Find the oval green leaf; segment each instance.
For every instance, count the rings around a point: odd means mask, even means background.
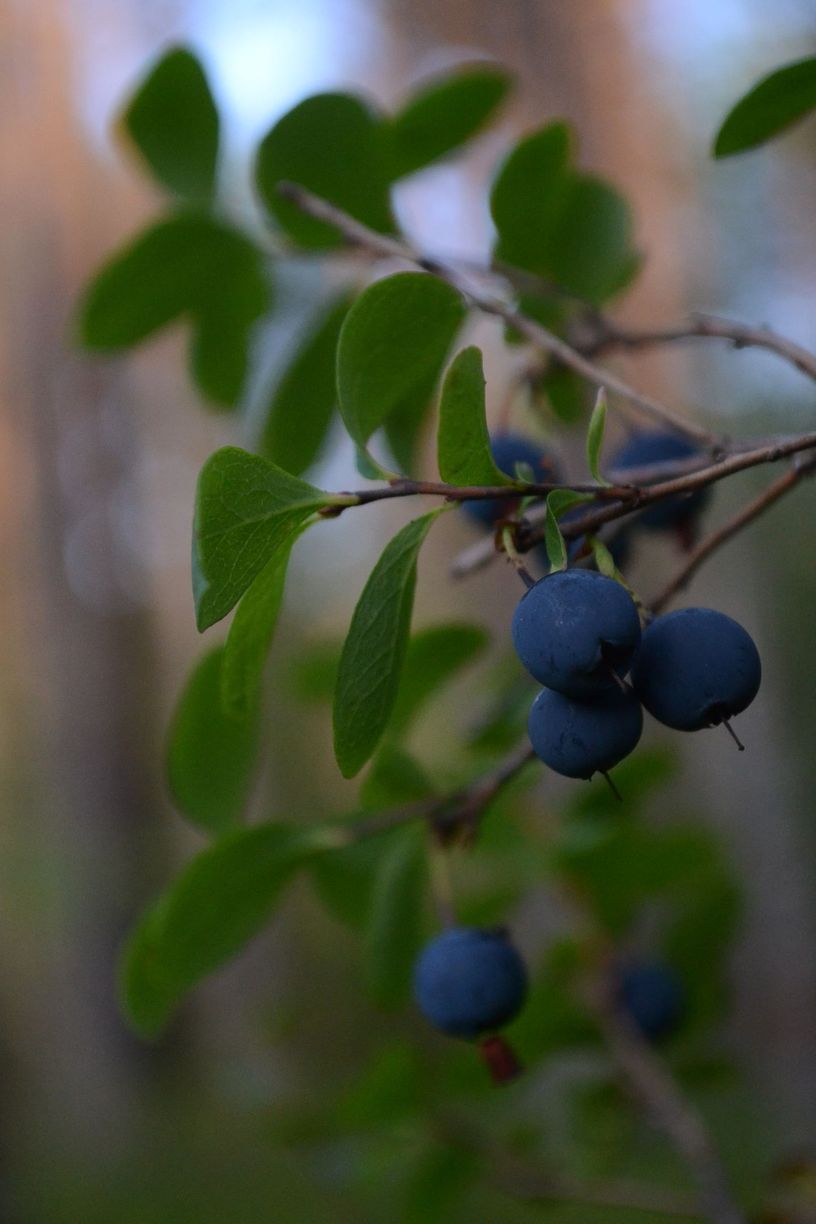
[[[549,251],[549,232],[567,182],[572,150],[572,134],[568,125],[558,121],[536,131],[518,142],[500,169],[491,191],[490,202],[491,214],[499,236],[496,254],[499,259],[532,270],[546,264]]]
[[[126,107],[120,121],[120,128],[162,187],[186,199],[206,202],[214,192],[219,140],[219,116],[204,70],[195,55],[184,47],[170,50],[155,64]]]
[[[317,510],[329,502],[329,495],[282,470],[261,457],[234,447],[225,447],[213,454],[202,469],[198,479],[193,540],[193,581],[198,629],[202,631],[224,617],[238,601],[278,550],[292,542],[307,519]]]
[[[605,429],[607,410],[607,399],[605,390],[602,386],[598,390],[595,403],[588,427],[586,445],[587,462],[592,477],[598,484],[608,487],[610,482],[603,477],[600,470],[600,458]]]
[[[121,990],[123,1005],[133,1027],[144,1035],[154,1035],[164,1026],[184,993],[242,949],[267,921],[286,883],[313,855],[332,846],[337,836],[332,830],[298,828],[276,823],[234,831],[195,857],[177,879],[141,919],[123,951],[121,966]]]
[[[314,463],[326,438],[337,399],[336,378],[336,351],[341,327],[349,307],[349,298],[345,295],[331,303],[309,330],[294,354],[288,367],[273,390],[266,414],[260,449],[263,455],[289,472],[299,476]]]
[[[340,411],[350,436],[361,447],[365,447],[371,436],[396,409],[405,410],[406,400],[415,404],[418,413],[426,406],[429,386],[435,383],[451,344],[465,317],[465,305],[461,294],[437,278],[427,274],[407,272],[390,276],[371,285],[352,306],[341,329],[337,353],[337,379]]]
[[[428,82],[413,95],[388,123],[387,132],[390,148],[390,172],[394,179],[408,175],[464,145],[486,125],[507,95],[513,80],[503,68],[487,64],[477,64]]]
[[[239,603],[226,640],[221,678],[221,695],[225,711],[234,718],[243,718],[258,705],[265,662],[275,630],[283,598],[287,568],[292,548],[300,533],[296,530],[281,542]]]
[[[144,231],[113,256],[88,287],[79,308],[79,333],[84,346],[101,351],[116,351],[136,345],[179,318],[189,319],[192,328],[191,359],[192,371],[201,390],[216,403],[231,407],[238,399],[245,380],[249,342],[253,324],[271,305],[271,283],[261,251],[242,233],[201,213],[186,211],[164,219]]]
[[[382,119],[359,98],[339,92],[310,96],[282,117],[260,144],[256,167],[256,182],[262,202],[290,237],[303,246],[314,249],[335,247],[344,241],[335,227],[311,217],[277,192],[282,180],[300,184],[377,231],[393,232]]]
[[[353,777],[371,757],[385,730],[395,702],[409,636],[419,550],[431,526],[442,510],[436,510],[407,524],[387,545],[371,574],[356,606],[340,660],[334,702],[334,745],[337,762],[344,777]]]
[[[714,158],[722,158],[754,148],[780,133],[816,107],[816,57],[809,57],[784,66],[762,79],[744,96],[740,99],[725,118],[716,136],[713,149]]]
[[[404,1002],[410,993],[413,966],[425,934],[426,920],[424,905],[428,881],[427,840],[424,825],[407,825],[393,838],[379,861],[371,898],[364,943],[366,985],[372,998],[383,1008],[393,1008]]]
[[[231,717],[222,708],[221,693],[224,646],[220,645],[200,659],[187,681],[172,719],[167,748],[167,777],[174,804],[187,819],[208,833],[222,834],[240,823],[250,792],[258,748],[258,707],[247,708],[242,719]]]
[[[464,486],[490,486],[513,485],[512,481],[496,466],[492,456],[485,412],[485,384],[481,351],[476,347],[469,347],[458,354],[447,372],[441,393],[437,442],[438,466],[442,479],[449,484]]]

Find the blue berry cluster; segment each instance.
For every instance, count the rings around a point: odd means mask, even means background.
[[[750,635],[732,618],[711,609],[689,608],[658,617],[642,632],[638,610],[628,591],[619,582],[592,571],[574,569],[550,574],[529,589],[516,608],[511,629],[519,660],[544,687],[533,703],[528,722],[529,737],[536,754],[551,768],[566,777],[588,779],[596,772],[606,773],[634,749],[642,732],[642,705],[659,721],[674,729],[692,731],[723,723],[746,708],[758,692],[761,676],[760,658]]]

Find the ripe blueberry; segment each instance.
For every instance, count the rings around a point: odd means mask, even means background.
[[[614,672],[621,678],[626,675],[638,650],[641,636],[639,616],[632,598],[621,584],[596,572],[572,569],[551,574],[537,582],[522,598],[515,611],[512,624],[512,637],[517,654],[525,667],[539,682],[568,696],[585,700],[615,685]]]
[[[484,1033],[495,1031],[511,1021],[519,1012],[525,1000],[528,984],[526,968],[520,955],[503,931],[494,929],[452,928],[440,934],[425,947],[416,964],[414,975],[414,993],[419,1008],[434,1027],[451,1036],[474,1039]]]
[[[761,681],[761,663],[755,644],[747,632],[734,620],[720,612],[702,608],[686,608],[657,618],[644,632],[640,651],[633,670],[632,683],[645,708],[662,723],[677,730],[693,731],[718,724],[743,711],[756,696]]]
[[[560,477],[559,465],[553,456],[535,441],[514,432],[505,431],[495,434],[491,439],[491,451],[497,467],[507,476],[516,477],[516,464],[525,464],[531,468],[535,482],[557,482]],[[467,501],[463,503],[465,513],[473,520],[489,528],[498,520],[511,514],[516,507],[518,499],[513,497]]]
[[[589,779],[596,772],[605,773],[632,751],[640,739],[643,722],[640,703],[633,694],[614,688],[596,696],[590,701],[577,701],[545,688],[539,694],[532,705],[528,721],[528,732],[533,749],[539,758],[553,770],[567,777]]]
[[[644,432],[633,435],[615,455],[610,464],[610,469],[623,473],[627,470],[701,455],[699,449],[686,439],[676,434],[665,432]],[[688,525],[695,519],[708,500],[709,489],[699,489],[688,495],[680,495],[668,498],[644,510],[638,517],[638,522],[650,530],[660,530]]]
[[[681,981],[671,967],[659,962],[644,962],[627,965],[619,974],[616,992],[619,1004],[628,1014],[643,1036],[650,1040],[656,1040],[668,1035],[677,1028],[682,1019],[685,1008],[685,995]]]

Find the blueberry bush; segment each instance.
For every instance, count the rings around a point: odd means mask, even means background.
[[[399,1043],[372,1041],[349,1089],[331,1091],[294,1141],[320,1158],[328,1143],[345,1144],[341,1180],[394,1220],[527,1219],[513,1204],[546,1203],[553,1219],[703,1218],[725,1224],[747,1219],[766,1201],[759,1165],[732,1159],[733,1138],[706,1106],[706,1095],[737,1076],[720,1041],[728,994],[722,969],[740,909],[725,850],[699,822],[648,820],[648,800],[672,773],[669,758],[638,746],[646,714],[678,732],[697,732],[731,722],[758,696],[760,659],[750,635],[722,609],[665,610],[705,560],[816,466],[816,433],[733,439],[641,393],[599,362],[607,355],[692,338],[766,347],[816,377],[816,359],[767,329],[699,316],[674,329],[631,331],[608,312],[642,267],[633,215],[617,188],[583,169],[570,124],[550,121],[519,139],[496,169],[488,200],[495,233],[491,258],[477,268],[416,249],[397,219],[394,186],[475,139],[498,113],[512,83],[500,66],[474,62],[424,84],[393,114],[345,91],[310,96],[275,122],[255,152],[256,218],[230,217],[223,180],[221,120],[202,67],[189,49],[172,49],[151,69],[122,113],[120,130],[166,198],[162,215],[112,256],[88,287],[77,313],[82,344],[98,352],[122,352],[180,320],[189,335],[189,373],[208,409],[231,414],[250,446],[218,449],[200,470],[194,514],[192,577],[196,628],[207,633],[233,614],[227,632],[201,656],[180,696],[168,737],[168,779],[177,810],[209,840],[136,923],[121,956],[121,1003],[135,1031],[153,1039],[168,1025],[187,992],[240,951],[274,916],[295,876],[309,880],[327,913],[354,932],[363,966],[361,1012],[385,1008],[402,1017]],[[335,766],[346,780],[366,771],[354,812],[244,821],[276,682],[265,667],[284,594],[289,558],[301,537],[389,498],[415,508],[374,563],[341,646],[302,660],[316,698],[332,697]],[[519,584],[519,603],[502,645],[518,656],[484,685],[482,710],[442,779],[411,751],[409,733],[446,682],[485,655],[486,631],[465,619],[413,628],[412,611],[422,545],[461,509],[473,543],[450,560],[458,579],[492,563],[497,582]],[[717,158],[752,149],[816,106],[816,59],[774,72],[734,107],[713,143]],[[259,385],[262,330],[287,301],[280,267],[317,267],[312,315],[272,386]],[[521,899],[545,882],[571,917],[565,934],[550,939],[543,959],[526,964],[509,930]],[[516,372],[504,420],[488,432],[483,355],[468,339],[474,317],[487,316],[512,351]],[[583,1060],[558,1126],[532,1127],[525,1086],[557,1061]],[[785,471],[730,519],[706,526],[715,484],[750,467],[782,463]],[[327,491],[310,479],[340,421],[357,454],[357,488]],[[660,591],[636,592],[627,582],[630,555],[658,532],[678,565]],[[537,820],[536,784],[547,769],[576,780],[560,808]],[[559,429],[585,430],[585,470],[569,472],[558,448]],[[627,436],[607,455],[607,415]],[[428,472],[428,442],[435,433],[437,472]]]

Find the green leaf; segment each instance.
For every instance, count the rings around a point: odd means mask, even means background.
[[[331,701],[335,690],[338,667],[343,644],[342,638],[318,638],[304,645],[302,652],[293,659],[289,677],[289,686],[293,694],[302,701],[309,702]]]
[[[598,571],[605,576],[620,581],[620,575],[610,551],[601,539],[593,535],[590,539],[590,544]]]
[[[444,481],[454,485],[490,486],[513,485],[512,481],[497,467],[492,456],[485,412],[485,384],[481,351],[476,347],[469,347],[460,352],[453,361],[445,377],[441,396],[437,442],[439,472]]]
[[[460,293],[435,277],[422,273],[407,272],[390,276],[371,285],[351,307],[341,330],[337,354],[337,378],[341,414],[351,437],[361,447],[365,447],[374,431],[394,412],[421,391],[422,402],[416,406],[421,411],[427,401],[428,381],[435,382],[454,338],[465,317],[465,305]]]
[[[291,475],[260,457],[233,447],[218,450],[205,464],[198,479],[193,540],[193,579],[198,629],[203,631],[228,613],[278,550],[291,544],[307,519],[319,508],[329,503],[329,495]]]
[[[228,407],[236,402],[244,385],[252,324],[271,306],[271,288],[260,249],[240,232],[205,215],[187,210],[161,220],[115,254],[90,284],[78,310],[80,338],[89,349],[115,351],[136,345],[178,318],[188,319],[192,327],[191,360],[194,375],[202,391],[216,403]]]
[[[398,826],[364,838],[313,860],[311,871],[320,900],[343,922],[360,930],[367,924],[372,911],[372,901],[382,864],[392,853],[392,847],[404,830]],[[361,803],[365,811],[381,811],[386,808],[414,803],[431,797],[435,793],[433,787],[418,762],[390,741],[382,747],[375,757],[361,789]]]
[[[378,811],[388,807],[411,804],[431,797],[434,793],[434,787],[427,774],[414,757],[405,751],[397,741],[389,740],[384,743],[375,756],[360,789],[360,802],[367,809]]]
[[[423,378],[411,386],[406,396],[390,413],[384,423],[383,430],[390,451],[399,471],[411,475],[415,474],[420,459],[419,448],[433,402],[440,371],[435,367]]]
[[[319,454],[329,428],[337,398],[336,379],[336,350],[341,327],[349,307],[349,299],[345,294],[330,303],[297,349],[286,371],[274,389],[267,409],[260,450],[262,454],[288,472],[299,475],[314,463]]]
[[[419,90],[389,122],[387,132],[390,144],[390,170],[394,180],[410,174],[463,145],[481,130],[491,118],[511,88],[512,80],[506,71],[494,65],[478,64],[432,81]]]
[[[491,191],[490,202],[491,213],[499,236],[497,255],[501,260],[526,268],[535,269],[546,266],[549,255],[549,234],[567,184],[572,147],[572,134],[568,125],[557,121],[520,140],[502,166]]]
[[[575,505],[592,500],[591,495],[578,493],[568,490],[553,490],[546,499],[545,546],[550,563],[551,572],[567,569],[568,559],[566,546],[559,525],[559,518]]]
[[[221,688],[224,663],[224,646],[220,645],[200,658],[186,684],[173,716],[167,748],[167,776],[174,804],[187,819],[210,833],[222,834],[240,822],[251,788],[258,747],[258,705],[245,708],[242,720],[228,716],[222,707]]]
[[[395,702],[409,635],[419,550],[431,526],[442,510],[435,510],[409,523],[389,542],[372,572],[356,606],[340,660],[334,704],[334,748],[339,767],[345,777],[353,777],[371,756],[384,732]]]
[[[164,894],[144,915],[125,946],[122,961],[122,996],[125,1010],[135,1029],[145,1035],[155,1034],[164,1026],[181,997],[198,982],[238,952],[263,927],[289,878],[316,853],[331,847],[337,835],[327,829],[305,829],[279,824],[269,824],[235,831],[196,856]]]
[[[716,847],[707,831],[686,826],[656,830],[633,823],[612,822],[606,817],[574,821],[566,825],[555,851],[556,870],[567,872],[579,885],[607,929],[618,934],[627,929],[645,900],[658,896],[667,904],[673,899],[684,906],[691,900],[699,883],[707,882],[716,859]]]
[[[140,155],[160,185],[179,196],[195,201],[208,202],[214,191],[219,139],[219,117],[206,76],[198,59],[186,48],[174,48],[167,52],[153,67],[127,106],[121,118],[121,129]]]
[[[632,215],[628,203],[613,187],[594,176],[575,173],[571,178],[559,204],[558,212],[549,235],[546,263],[540,270],[548,273],[564,290],[596,304],[601,304],[625,287],[635,276],[640,266],[640,256],[634,248]]]
[[[243,717],[258,704],[265,662],[274,633],[283,597],[287,569],[291,550],[301,532],[296,530],[281,542],[241,600],[231,624],[225,647],[221,681],[221,695],[225,710],[234,718]]]
[[[365,935],[366,984],[372,997],[382,1007],[394,1007],[404,1002],[410,991],[413,965],[425,931],[424,897],[428,881],[428,867],[425,828],[419,824],[404,827],[389,845],[388,852],[379,862]]]
[[[604,435],[607,411],[607,401],[605,389],[601,387],[598,391],[587,431],[586,452],[588,466],[593,479],[602,486],[609,487],[610,483],[602,475],[600,469],[600,457]]]
[[[713,149],[714,158],[723,158],[755,147],[774,137],[816,107],[816,57],[809,57],[781,67],[758,82],[728,113],[716,136]]]
[[[256,182],[263,203],[291,238],[306,248],[332,248],[343,241],[335,227],[311,217],[277,192],[282,180],[299,184],[376,230],[389,233],[395,229],[390,204],[383,119],[357,97],[337,92],[310,96],[282,117],[273,127],[260,145],[256,167]]]
[[[553,124],[520,141],[503,166],[491,193],[491,211],[499,234],[494,258],[537,274],[553,285],[552,291],[540,294],[546,310],[551,309],[553,299],[565,293],[599,304],[627,285],[638,269],[640,260],[632,244],[632,217],[626,201],[610,185],[593,176],[577,172],[570,167],[570,131],[564,124]]]
[[[441,687],[445,684],[460,670],[481,655],[488,645],[489,637],[483,627],[462,623],[429,626],[410,638],[396,702],[389,723],[389,736],[402,737],[420,711]]]

